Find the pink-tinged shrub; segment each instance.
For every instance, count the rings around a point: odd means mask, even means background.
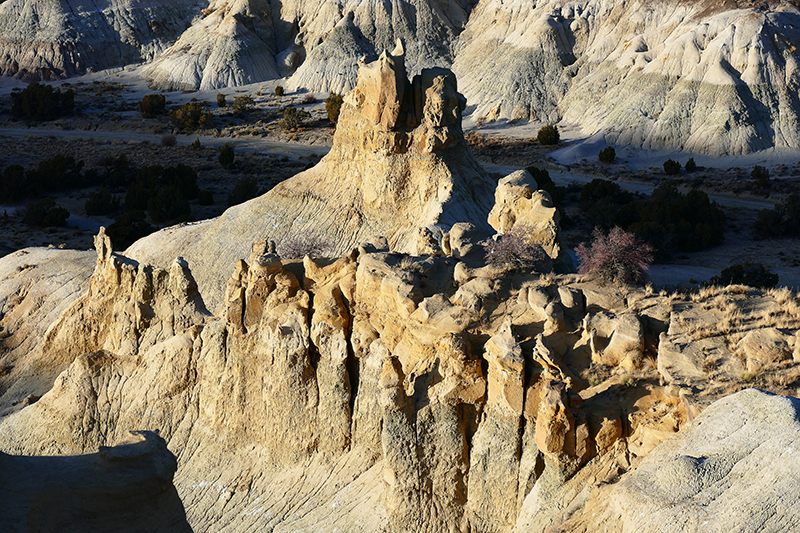
[[[505,265],[510,265],[515,268],[524,269],[535,269],[546,263],[548,258],[546,252],[535,240],[533,229],[529,225],[521,224],[513,227],[509,232],[499,236],[496,240],[490,240],[486,246],[485,253],[485,263],[498,266]]]
[[[586,248],[586,243],[582,243],[577,247],[576,251],[581,263],[579,271],[583,274],[588,274],[606,283],[614,282],[629,285],[642,284],[645,278],[645,272],[653,262],[653,248],[648,244],[640,240],[635,234],[627,232],[615,225],[606,236],[599,227],[594,229],[591,248]]]
[[[330,242],[323,236],[313,230],[307,229],[300,232],[291,233],[287,235],[277,243],[276,250],[279,256],[285,259],[300,259],[307,255],[310,257],[321,257],[332,248]]]

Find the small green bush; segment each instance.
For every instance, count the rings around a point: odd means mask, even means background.
[[[233,165],[235,156],[233,147],[226,143],[221,146],[219,156],[219,163],[224,167],[229,167]]]
[[[328,97],[325,102],[328,119],[335,124],[337,123],[343,101],[343,96],[335,93],[330,93]]]
[[[210,112],[199,102],[189,102],[180,107],[179,109],[171,111],[170,116],[172,123],[177,127],[183,130],[194,130],[208,128],[212,127],[213,118]]]
[[[26,213],[24,219],[26,224],[30,226],[51,227],[61,227],[66,225],[66,221],[70,215],[67,209],[57,205],[53,198],[47,197],[28,204]]]
[[[681,167],[680,163],[672,159],[668,159],[668,160],[664,162],[663,166],[665,174],[672,176],[673,175],[679,175]]]
[[[33,195],[35,191],[30,181],[26,179],[24,166],[19,165],[12,165],[5,168],[0,183],[0,203],[16,203]]]
[[[768,170],[764,167],[756,165],[751,172],[751,177],[754,181],[756,186],[761,189],[765,189],[769,188],[770,184],[770,175]]]
[[[198,194],[198,204],[202,206],[208,206],[213,204],[213,195],[209,190],[201,189]]]
[[[249,113],[256,109],[256,105],[254,99],[249,95],[242,95],[244,96],[235,97],[233,106],[233,110],[237,115],[241,115]]]
[[[164,113],[166,105],[166,99],[164,95],[160,94],[150,94],[143,97],[140,103],[140,110],[143,116],[147,118],[154,118]]]
[[[698,170],[698,167],[693,158],[690,158],[686,163],[684,167],[687,173],[692,173]]]
[[[563,187],[555,185],[546,169],[540,169],[535,166],[530,166],[525,168],[532,176],[535,179],[538,189],[546,191],[550,196],[555,206],[560,208],[563,204],[566,197],[566,189]]]
[[[199,138],[195,138],[197,139],[192,143],[191,142],[190,148],[195,151],[199,151],[202,147],[201,143]]]
[[[782,202],[776,205],[772,210],[764,209],[759,212],[754,226],[756,231],[760,236],[770,238],[785,236],[792,237],[800,236],[800,196],[796,193],[792,193]]]
[[[112,195],[107,187],[101,186],[96,192],[90,193],[88,198],[84,206],[87,215],[92,216],[103,216],[111,214],[117,211],[120,206],[119,198]]]
[[[12,114],[16,117],[28,120],[43,121],[53,120],[62,115],[72,113],[74,106],[74,90],[70,89],[63,92],[59,89],[54,89],[49,85],[33,82],[21,91],[12,93]]]
[[[537,138],[540,144],[545,145],[557,145],[560,141],[560,134],[557,127],[553,124],[549,124],[544,126],[538,131]]]
[[[614,162],[616,158],[616,153],[614,147],[608,146],[599,152],[599,159],[601,162],[609,164]]]
[[[279,85],[275,87],[275,95],[279,97],[283,97],[285,93],[283,86]]]
[[[299,128],[303,126],[305,121],[310,118],[310,114],[304,110],[293,107],[287,107],[284,112],[284,117],[280,124],[281,128],[285,130],[291,130]]]
[[[155,197],[149,199],[148,204],[148,214],[153,221],[158,224],[168,221],[188,221],[191,215],[191,209],[188,201],[175,186],[168,186],[159,190]]]
[[[148,235],[154,232],[156,228],[146,222],[146,217],[144,212],[140,210],[133,210],[127,212],[115,222],[107,228],[106,233],[111,240],[114,248],[120,250],[124,250],[139,239]]]
[[[713,285],[719,285],[723,286],[732,285],[744,285],[761,288],[772,288],[778,283],[779,279],[778,275],[770,271],[761,263],[745,263],[733,265],[723,270],[719,276],[713,276],[709,282]]]
[[[258,185],[254,179],[250,177],[245,177],[238,181],[229,195],[227,201],[229,206],[240,204],[259,195]]]
[[[227,106],[226,96],[222,93],[218,93],[216,96],[216,99],[218,107],[223,108]]]

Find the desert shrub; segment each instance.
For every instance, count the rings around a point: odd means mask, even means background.
[[[21,91],[12,93],[12,113],[15,117],[29,120],[44,121],[53,120],[61,115],[71,113],[74,106],[74,92],[71,88],[63,92],[59,89],[54,89],[49,85],[33,82]]]
[[[698,170],[698,167],[693,158],[690,158],[686,163],[684,166],[685,170],[689,173],[692,173]]]
[[[672,159],[668,159],[668,160],[664,162],[663,167],[665,174],[670,176],[675,175],[679,175],[681,167],[680,163]]]
[[[298,259],[306,256],[313,257],[320,257],[331,249],[331,245],[323,236],[311,229],[305,229],[292,232],[283,237],[276,245],[277,254],[281,257],[287,259]]]
[[[161,146],[168,147],[175,146],[177,142],[177,138],[175,135],[171,134],[164,134],[161,138],[160,142]]]
[[[212,127],[213,118],[210,112],[199,102],[188,102],[176,110],[171,111],[170,116],[172,123],[177,127],[184,130],[194,130]]]
[[[280,126],[285,130],[290,130],[299,128],[303,126],[306,119],[310,118],[309,113],[304,110],[293,107],[287,107],[284,112],[284,117],[282,121],[280,121]]]
[[[38,192],[62,191],[82,187],[86,185],[82,171],[84,165],[84,161],[76,161],[74,157],[59,154],[51,158],[41,161],[35,170],[27,171],[26,178],[30,183],[30,187]]]
[[[150,94],[143,97],[139,105],[142,115],[147,118],[154,118],[164,113],[166,105],[166,99],[164,95],[160,94]]]
[[[599,158],[600,162],[607,163],[609,164],[614,162],[616,158],[616,153],[614,147],[608,146],[599,152]]]
[[[275,95],[279,97],[283,97],[285,93],[284,87],[280,85],[277,85],[275,89]]]
[[[66,225],[66,221],[70,215],[67,209],[57,205],[53,198],[47,197],[28,204],[24,219],[26,224],[30,226],[51,227],[60,227]]]
[[[643,283],[645,278],[645,272],[653,261],[653,248],[648,244],[642,241],[634,234],[615,226],[606,234],[599,228],[595,228],[591,247],[587,248],[585,243],[581,243],[576,250],[581,264],[579,271],[584,274],[588,274],[606,283],[618,283],[626,285],[635,285]]]
[[[4,169],[0,183],[0,202],[5,203],[15,203],[30,197],[35,193],[30,182],[26,179],[24,166],[18,165],[11,165]]]
[[[754,227],[756,231],[760,236],[769,238],[785,236],[793,237],[800,236],[800,196],[796,193],[792,193],[782,202],[776,205],[772,210],[764,209],[759,212]]]
[[[562,206],[566,197],[566,190],[564,187],[556,186],[546,169],[540,169],[535,166],[530,166],[525,168],[532,176],[536,182],[538,189],[546,191],[551,197],[555,206],[560,207]]]
[[[506,265],[511,266],[516,269],[529,270],[541,270],[548,262],[548,257],[541,245],[536,242],[533,228],[525,224],[520,224],[513,227],[510,231],[491,240],[487,243],[485,251],[485,259],[487,264],[499,266]]]
[[[721,271],[720,275],[712,277],[710,281],[711,285],[745,285],[753,287],[766,288],[770,288],[775,287],[779,280],[779,276],[766,268],[762,263],[747,263],[733,265]]]
[[[553,124],[549,124],[544,126],[538,131],[537,138],[540,144],[545,145],[555,145],[559,143],[560,139],[560,134],[557,127]]]
[[[259,195],[259,189],[255,180],[250,177],[246,177],[237,181],[227,200],[229,206],[240,204]]]
[[[197,139],[195,141],[191,143],[190,148],[195,151],[199,151],[202,147],[202,145],[199,138],[195,138]]]
[[[758,188],[763,189],[769,188],[770,184],[770,178],[769,171],[764,167],[756,165],[751,172],[750,176],[754,180],[755,184]]]
[[[303,103],[308,104],[316,103],[317,99],[314,93],[306,93],[303,98]]]
[[[254,99],[249,95],[234,97],[233,110],[237,115],[241,115],[249,113],[256,109],[256,105]]]
[[[202,206],[207,206],[213,204],[213,194],[209,191],[204,189],[199,191],[198,196],[198,204]]]
[[[127,190],[125,202],[126,206],[129,210],[149,210],[150,200],[156,197],[163,188],[171,187],[177,190],[180,196],[185,200],[196,198],[199,190],[197,186],[197,174],[190,166],[179,164],[174,167],[165,167],[158,165],[148,166],[137,170],[135,180]]]
[[[221,93],[216,94],[216,99],[218,107],[223,108],[227,106],[227,102],[225,94]]]
[[[133,210],[127,212],[107,228],[106,233],[111,240],[114,248],[119,250],[123,250],[127,248],[137,240],[154,232],[156,228],[146,222],[146,217],[144,212],[139,210]]]
[[[111,189],[128,186],[135,180],[137,171],[134,165],[129,162],[125,154],[121,154],[119,157],[107,156],[102,160],[101,164],[103,168],[101,178],[103,184]]]
[[[233,147],[226,143],[221,146],[218,160],[220,164],[224,167],[229,167],[233,165],[235,156]]]
[[[161,188],[156,195],[148,200],[148,214],[153,221],[158,224],[164,222],[173,220],[184,221],[189,220],[191,213],[190,205],[186,198],[176,186],[171,185],[166,187]]]
[[[92,216],[103,216],[111,214],[117,211],[120,206],[119,198],[112,195],[108,188],[101,186],[96,192],[90,193],[88,198],[84,205],[87,215]]]
[[[343,101],[343,96],[339,94],[334,93],[330,93],[325,102],[326,106],[327,115],[329,120],[335,124],[337,123]]]

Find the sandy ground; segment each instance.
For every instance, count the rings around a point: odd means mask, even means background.
[[[5,148],[0,154],[0,168],[13,164],[34,167],[40,160],[60,152],[86,161],[87,167],[96,166],[104,156],[124,153],[137,165],[187,163],[198,171],[199,185],[214,192],[214,204],[208,207],[192,206],[195,219],[217,216],[226,206],[227,192],[244,176],[256,177],[264,190],[315,162],[329,150],[334,126],[327,119],[323,95],[291,94],[278,98],[274,93],[281,80],[216,91],[164,93],[170,110],[192,100],[205,102],[215,119],[215,128],[187,134],[174,129],[166,115],[153,119],[142,118],[137,106],[144,95],[153,93],[140,75],[140,64],[57,82],[77,90],[75,115],[35,126],[11,118],[9,93],[26,85],[18,81],[0,77],[0,142]],[[684,190],[699,186],[724,208],[729,221],[725,243],[708,251],[678,256],[671,265],[654,265],[649,273],[655,286],[706,281],[729,265],[746,261],[761,262],[780,275],[781,284],[800,289],[800,243],[793,239],[760,240],[751,229],[758,211],[773,206],[791,192],[800,192],[800,150],[772,150],[748,155],[719,158],[681,152],[644,150],[618,146],[615,165],[600,164],[596,156],[607,144],[599,137],[586,137],[578,128],[561,127],[562,142],[556,147],[544,147],[534,140],[541,124],[528,123],[477,124],[466,116],[464,124],[470,146],[496,180],[516,169],[532,165],[548,168],[557,185],[582,184],[599,177],[615,180],[626,189],[646,195],[663,180],[671,180]],[[20,206],[0,206],[0,254],[25,246],[36,245],[88,248],[95,228],[112,220],[85,216],[82,206],[90,190],[80,190],[58,198],[71,211],[71,229],[31,230],[19,221]],[[290,106],[305,109],[311,117],[306,128],[287,132],[278,125],[285,109]],[[230,105],[237,96],[250,95],[256,102],[256,110],[243,116],[216,105],[217,92],[224,93]],[[663,161],[672,158],[684,164],[691,156],[701,168],[698,172],[668,178],[663,171]],[[749,175],[754,164],[769,168],[772,184],[768,192],[755,189]],[[226,142],[235,148],[238,163],[233,170],[223,169],[216,161],[219,147]],[[573,246],[589,237],[586,227],[566,232],[568,245]],[[176,146],[160,146],[164,135],[176,134]],[[189,146],[197,138],[203,149],[191,150]]]

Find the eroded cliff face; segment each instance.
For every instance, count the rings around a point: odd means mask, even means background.
[[[176,2],[167,0],[138,2],[129,0],[52,2],[23,0],[8,0],[0,4],[0,75],[17,77],[28,81],[58,79],[116,66],[150,61],[174,41],[186,27],[191,24],[203,6],[200,1]]]
[[[15,412],[0,419],[0,449],[7,453],[33,455],[84,453],[120,440],[133,428],[157,429],[179,461],[175,483],[192,528],[218,531],[273,527],[276,532],[306,527],[371,531],[528,531],[563,522],[607,532],[642,526],[636,467],[659,443],[679,431],[721,393],[719,383],[753,366],[780,373],[787,382],[798,379],[791,352],[797,352],[798,306],[790,292],[762,295],[737,288],[695,302],[640,292],[621,294],[574,276],[544,277],[490,267],[468,268],[457,256],[480,243],[461,238],[459,251],[416,257],[364,247],[329,264],[282,262],[265,240],[255,242],[247,259],[236,263],[226,284],[224,312],[213,318],[201,306],[190,268],[179,259],[166,271],[114,255],[103,232],[97,238],[97,263],[86,293],[64,312],[41,343],[42,358],[72,359],[46,395],[14,405],[13,395],[3,395],[4,408]],[[753,448],[752,439],[764,438],[764,428],[752,426],[750,411],[767,400],[741,398],[742,420],[720,419],[721,407],[693,425],[693,435],[717,424],[748,427],[747,450],[719,443],[732,458],[748,456],[757,465],[766,448]],[[716,487],[716,505],[727,508],[737,492],[735,481],[722,471],[711,481],[687,467],[660,482],[665,495],[687,482]],[[752,314],[713,331],[697,329],[695,313],[727,311],[733,305]],[[636,385],[637,379],[654,381],[659,375],[667,386]],[[692,447],[707,441],[697,436],[684,438]],[[780,526],[795,520],[790,513],[774,522]],[[768,505],[758,519],[774,520]],[[764,328],[767,319],[781,330]],[[784,439],[797,439],[794,428]]]

